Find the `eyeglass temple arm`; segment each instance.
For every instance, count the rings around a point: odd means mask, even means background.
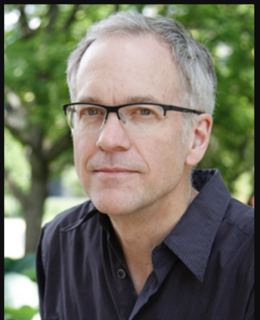
[[[174,106],[172,105],[165,105],[164,108],[165,106],[164,110],[165,112],[164,116],[166,113],[166,111],[171,110],[180,112],[189,113],[194,113],[198,115],[200,115],[204,113],[204,112],[198,110],[186,108]]]

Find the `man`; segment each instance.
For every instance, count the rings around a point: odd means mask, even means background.
[[[61,214],[44,227],[38,250],[37,261],[37,275],[39,286],[42,319],[76,319],[105,320],[127,319],[230,320],[253,319],[253,210],[231,198],[217,170],[192,170],[204,156],[210,137],[216,87],[216,79],[210,55],[206,49],[199,44],[176,22],[163,18],[151,19],[138,14],[119,13],[93,26],[69,58],[67,74],[72,103],[63,106],[73,135],[75,166],[82,187],[91,200]]]

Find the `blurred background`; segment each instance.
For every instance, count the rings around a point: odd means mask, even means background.
[[[74,5],[30,4],[5,4],[5,43],[4,47],[5,75],[4,104],[5,126],[5,208],[4,212],[5,224],[5,320],[39,320],[37,288],[35,273],[35,254],[41,226],[62,211],[86,200],[87,196],[83,193],[77,179],[73,163],[72,140],[61,105],[70,102],[65,73],[68,55],[84,35],[90,25],[117,11],[138,11],[148,16],[162,15],[179,20],[190,30],[194,38],[203,44],[212,52],[218,79],[217,101],[212,136],[208,150],[199,168],[218,168],[221,172],[228,188],[234,197],[251,205],[254,192],[254,5],[237,4],[205,5],[156,5],[140,4],[136,5],[120,4],[95,5],[79,4]]]

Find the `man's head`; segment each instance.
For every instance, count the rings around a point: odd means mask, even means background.
[[[113,35],[130,35],[135,36],[152,34],[169,47],[172,52],[172,56],[177,66],[180,78],[180,86],[182,90],[181,102],[183,106],[187,106],[191,108],[202,110],[209,114],[213,114],[215,103],[216,81],[215,73],[210,54],[207,49],[195,41],[189,33],[182,25],[173,19],[161,18],[153,18],[145,17],[137,13],[120,12],[111,16],[105,20],[93,25],[88,31],[86,36],[82,39],[78,46],[71,55],[68,62],[67,77],[72,102],[76,100],[77,95],[76,80],[76,76],[81,59],[84,53],[91,44],[100,37],[107,37]]]
[[[94,104],[91,108],[80,105],[78,109],[72,110],[77,118],[77,126],[73,132],[75,164],[80,181],[85,191],[99,210],[111,214],[127,214],[149,209],[170,208],[175,200],[188,201],[190,168],[200,161],[204,154],[208,144],[212,122],[212,117],[207,113],[212,113],[215,93],[215,77],[209,54],[185,33],[178,24],[163,19],[155,20],[138,15],[118,14],[94,26],[88,35],[70,57],[68,69],[68,81],[73,102]],[[195,114],[189,132],[185,129],[187,121],[182,112],[169,110],[162,116],[153,109],[139,107],[143,103],[171,105],[192,108],[205,112],[201,115]],[[93,124],[103,117],[103,109],[96,105],[108,106],[107,109],[132,103],[139,104],[128,113],[124,113],[119,122],[119,111],[109,113],[105,123],[99,130],[92,130]],[[169,46],[166,36],[174,42],[174,47]],[[187,131],[185,144],[182,136]],[[183,106],[183,100],[190,103]],[[165,33],[165,38],[157,32]]]

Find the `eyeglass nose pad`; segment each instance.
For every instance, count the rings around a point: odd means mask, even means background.
[[[126,118],[125,117],[122,113],[118,111],[118,115],[123,124],[127,123],[126,122]]]
[[[120,119],[124,125],[126,122],[125,116],[120,112],[118,111],[120,110],[114,111],[116,110],[111,111],[113,110],[109,111],[111,110],[107,111],[105,116],[103,124],[104,123],[107,121],[109,114],[110,113],[116,113],[119,121]]]

